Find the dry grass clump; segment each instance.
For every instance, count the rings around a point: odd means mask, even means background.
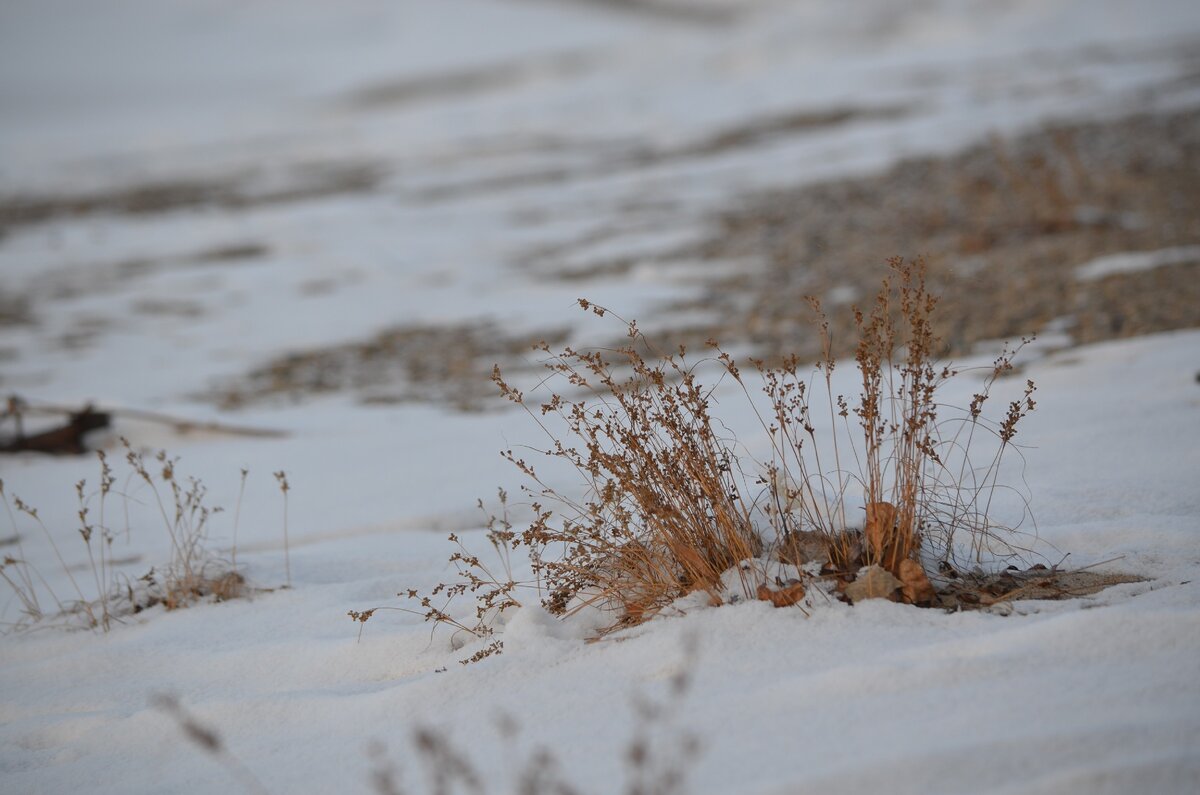
[[[238,595],[242,581],[236,571],[229,571],[205,548],[209,518],[221,509],[206,506],[207,490],[201,481],[191,477],[181,480],[177,475],[178,460],[161,451],[154,456],[158,479],[148,469],[143,455],[136,452],[125,441],[127,462],[134,473],[149,489],[171,543],[172,553],[170,562],[156,578],[153,569],[149,575],[149,596],[134,606],[134,612],[157,603],[163,603],[169,610],[185,606],[199,598],[211,595],[222,599]]]
[[[641,621],[680,596],[701,589],[716,603],[723,601],[724,573],[761,553],[763,544],[754,527],[754,510],[731,443],[719,434],[710,412],[710,393],[698,381],[684,349],[648,361],[638,348],[654,351],[635,323],[627,323],[630,343],[609,352],[568,349],[554,356],[544,344],[539,348],[550,356],[545,365],[578,392],[575,398],[554,394],[534,412],[526,405],[524,395],[504,381],[497,367],[492,376],[504,397],[528,410],[553,442],[545,455],[568,464],[582,479],[585,497],[580,501],[542,483],[533,465],[508,450],[503,455],[538,486],[530,492],[554,507],[554,513],[535,503],[536,520],[519,539],[532,549],[561,549],[561,557],[540,556],[535,571],[548,586],[547,608],[563,614],[577,595],[585,595],[580,604],[596,603],[618,608],[627,621]],[[738,586],[744,597],[753,599],[758,583],[739,568]],[[566,434],[556,433],[542,418],[555,417]],[[581,300],[582,307],[604,317],[607,311]],[[570,447],[559,439],[562,434],[575,441]]]
[[[86,563],[83,567],[68,565],[53,533],[36,510],[14,494],[11,501],[0,480],[0,496],[13,529],[17,556],[5,556],[0,574],[20,603],[21,617],[13,624],[18,627],[56,620],[67,625],[107,631],[122,618],[157,605],[174,610],[208,597],[220,601],[246,595],[246,581],[235,565],[222,560],[206,546],[210,519],[222,509],[208,505],[208,490],[200,480],[178,474],[178,460],[161,451],[149,460],[122,438],[128,471],[122,488],[118,490],[116,475],[104,451],[97,451],[100,473],[98,488],[89,491],[85,480],[76,483],[78,535],[86,550]],[[123,535],[130,537],[131,504],[157,514],[170,542],[171,554],[166,565],[154,568],[134,579],[124,572],[131,560],[119,558],[113,551],[119,534],[112,523],[112,499],[121,498],[118,514],[125,524]],[[46,538],[62,570],[69,589],[61,597],[25,555],[17,519],[20,514]],[[86,571],[84,577],[76,577],[76,570]]]
[[[864,567],[878,566],[896,577],[909,603],[932,603],[933,592],[920,562],[921,550],[946,562],[959,551],[955,534],[967,534],[975,562],[981,562],[986,554],[1008,549],[1012,528],[998,525],[989,517],[1005,454],[1011,452],[1019,421],[1035,408],[1033,381],[1027,381],[1022,398],[1011,402],[999,423],[987,421],[982,410],[997,379],[1011,371],[1016,350],[1004,350],[965,410],[938,402],[940,388],[960,371],[934,360],[940,345],[931,321],[938,301],[926,288],[924,261],[890,260],[893,277],[884,280],[869,313],[854,309],[858,340],[854,356],[862,389],[856,399],[834,393],[832,339],[819,301],[810,299],[820,324],[824,353],[811,377],[804,376],[794,355],[774,369],[755,359],[772,412],[762,423],[770,438],[773,459],[767,467],[769,498],[765,510],[787,556],[800,557],[807,533],[825,550],[829,570],[845,577]],[[970,449],[986,437],[993,440],[986,467],[973,462]],[[860,500],[864,514],[861,526],[850,517],[847,506]],[[721,354],[728,370],[741,384],[741,374],[731,358]]]
[[[850,601],[879,597],[925,606],[938,601],[925,567],[1015,553],[1011,528],[991,519],[992,503],[1020,421],[1035,407],[1032,381],[998,421],[987,420],[983,409],[998,378],[1012,371],[1013,349],[998,357],[968,406],[957,409],[938,401],[939,390],[960,371],[933,358],[941,347],[932,320],[938,301],[926,288],[924,260],[894,259],[869,312],[854,309],[859,395],[835,394],[833,336],[819,302],[812,298],[824,354],[809,373],[793,355],[774,366],[751,358],[766,400],[756,398],[734,358],[710,341],[714,355],[701,361],[741,385],[765,433],[770,459],[761,463],[736,453],[740,446],[714,418],[712,392],[701,384],[686,351],[658,354],[634,323],[626,323],[628,342],[611,349],[585,351],[570,347],[555,355],[542,343],[546,369],[568,387],[533,405],[495,369],[492,377],[504,397],[523,408],[549,438],[548,448],[530,450],[577,475],[581,496],[568,495],[542,478],[534,464],[510,449],[502,453],[530,482],[524,489],[534,517],[527,529],[516,533],[507,518],[490,522],[488,537],[505,566],[502,577],[460,545],[451,558],[459,579],[424,596],[408,590],[425,618],[491,641],[465,663],[496,653],[503,645],[492,637],[496,618],[507,608],[521,605],[517,591],[535,592],[545,608],[560,617],[592,605],[614,613],[607,630],[640,623],[688,593],[703,592],[711,604],[758,598],[779,606],[800,604],[816,580],[833,581],[839,594]],[[531,581],[514,581],[508,556],[524,546],[533,572]],[[449,600],[469,594],[477,600],[474,620],[456,619],[449,613]],[[605,317],[607,310],[580,299],[581,308]],[[982,467],[971,455],[985,446]],[[365,622],[374,611],[350,614]]]
[[[514,531],[506,510],[507,495],[501,491],[502,517],[488,520],[488,538],[504,568],[501,576],[451,534],[457,549],[450,558],[458,576],[453,584],[439,584],[427,596],[411,590],[401,595],[419,602],[419,613],[429,620],[491,642],[464,662],[474,662],[502,649],[502,641],[492,639],[495,618],[507,608],[521,606],[518,591],[535,592],[545,608],[559,617],[592,605],[615,613],[611,628],[642,622],[683,595],[702,590],[715,605],[729,598],[726,572],[735,571],[736,598],[756,599],[763,578],[739,563],[756,559],[764,549],[754,523],[755,509],[730,442],[721,436],[710,413],[710,394],[699,384],[682,348],[676,355],[657,355],[635,323],[627,323],[629,343],[608,351],[582,351],[569,347],[555,356],[544,342],[537,347],[548,355],[545,368],[568,383],[577,397],[552,394],[548,401],[534,407],[494,369],[493,378],[503,396],[526,410],[551,440],[543,455],[567,467],[581,478],[583,497],[575,498],[542,482],[534,465],[509,449],[502,453],[534,484],[523,489],[532,501],[533,521],[523,532]],[[513,549],[526,549],[534,574],[531,583],[513,580],[510,558]],[[459,619],[447,611],[450,600],[468,593],[477,599],[474,619]],[[351,618],[364,623],[376,610],[350,612]],[[582,308],[603,317],[607,310],[580,300]]]

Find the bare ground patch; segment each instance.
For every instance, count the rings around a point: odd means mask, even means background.
[[[558,328],[526,335],[508,332],[492,324],[460,324],[447,326],[412,325],[389,328],[364,341],[291,353],[272,359],[243,377],[218,387],[205,396],[227,409],[268,401],[299,401],[315,395],[351,392],[365,403],[380,404],[423,401],[471,412],[501,405],[495,397],[495,387],[489,379],[493,364],[502,361],[519,367],[535,342],[562,343],[567,331]]]
[[[829,311],[835,354],[845,355],[854,336],[849,305],[871,296],[888,256],[926,256],[932,290],[942,296],[936,325],[947,355],[965,355],[982,342],[1053,331],[1078,344],[1200,325],[1200,262],[1175,261],[1153,268],[1080,279],[1078,267],[1098,258],[1122,252],[1146,252],[1200,244],[1200,111],[1050,127],[1013,139],[994,139],[954,156],[907,161],[880,175],[818,184],[749,197],[715,218],[708,240],[650,257],[619,257],[582,266],[566,264],[575,248],[597,244],[596,235],[530,254],[529,264],[545,279],[621,278],[638,262],[707,261],[695,276],[706,285],[701,299],[664,307],[661,327],[672,327],[671,317],[688,318],[655,337],[665,351],[680,343],[695,347],[712,337],[769,358],[791,352],[814,357],[821,351],[805,296],[818,296]],[[356,392],[364,402],[432,401],[466,410],[485,408],[492,388],[485,378],[496,361],[507,370],[523,367],[531,337],[507,335],[492,325],[398,326],[362,342],[284,355],[208,395],[224,406],[342,391]],[[842,124],[855,117],[837,113],[821,123]],[[562,332],[542,334],[553,343]]]
[[[711,3],[681,2],[677,0],[563,0],[563,2],[594,6],[645,18],[655,18],[670,22],[688,25],[709,26],[725,26],[735,21],[744,10],[721,3]]]
[[[335,195],[366,192],[376,188],[383,176],[383,170],[374,163],[315,163],[299,165],[280,179],[268,179],[259,174],[232,175],[208,179],[183,179],[136,184],[100,192],[63,195],[20,195],[0,197],[0,235],[7,229],[54,219],[104,214],[138,216],[201,207],[234,209],[307,200]]]
[[[622,173],[635,172],[680,161],[713,158],[743,150],[764,146],[783,138],[819,134],[861,122],[897,118],[912,113],[915,109],[898,106],[839,106],[802,109],[788,113],[756,117],[716,130],[695,140],[671,146],[658,146],[618,141],[605,143],[589,142],[583,145],[583,158],[579,164],[531,168],[479,178],[470,178],[425,186],[410,192],[412,200],[430,203],[570,182],[574,180],[599,179]]]
[[[869,295],[887,256],[926,256],[934,292],[942,295],[938,332],[946,342],[946,353],[968,353],[977,342],[1049,330],[1064,331],[1079,343],[1200,326],[1200,281],[1193,261],[1085,281],[1076,277],[1075,269],[1095,258],[1116,253],[1149,251],[1200,243],[1200,112],[1193,111],[1051,127],[1010,140],[995,139],[955,156],[907,161],[878,176],[819,184],[754,196],[716,218],[710,239],[676,256],[726,264],[701,299],[671,307],[679,311],[703,310],[714,319],[680,330],[674,342],[696,343],[714,335],[727,345],[744,345],[767,356],[794,351],[814,356],[819,352],[805,295],[818,296],[830,310]],[[836,353],[847,354],[852,322],[849,312],[831,311]]]
[[[28,298],[22,295],[13,294],[0,289],[0,327],[8,326],[27,325],[34,322],[34,316]]]
[[[174,256],[155,259],[137,258],[82,264],[65,264],[38,274],[21,286],[23,292],[8,292],[0,287],[0,327],[37,324],[39,311],[45,302],[70,300],[102,294],[117,294],[133,282],[175,269],[192,268],[240,267],[260,260],[270,254],[270,248],[262,243],[243,240],[221,244]],[[68,330],[50,341],[63,349],[77,349],[92,346],[99,336],[120,325],[121,318],[114,312],[114,316],[103,316],[93,313],[72,315]],[[195,318],[205,315],[204,306],[197,301],[178,298],[144,299],[133,302],[129,309],[135,314],[146,316],[168,316]],[[11,357],[0,351],[0,360],[18,357],[19,353],[11,348]]]
[[[544,58],[498,63],[376,83],[353,91],[343,99],[343,105],[350,110],[367,111],[402,106],[419,102],[448,100],[505,90],[526,82],[547,78],[562,79],[583,73],[594,65],[593,58],[581,53],[565,53]]]
[[[937,605],[950,610],[984,609],[1015,601],[1040,600],[1055,601],[1078,598],[1095,594],[1115,585],[1142,582],[1144,578],[1122,572],[1099,572],[1085,569],[1075,570],[1060,570],[1039,565],[1023,571],[1013,566],[999,572],[986,573],[982,571],[969,572],[960,574],[947,567],[939,577],[933,578],[937,587]]]

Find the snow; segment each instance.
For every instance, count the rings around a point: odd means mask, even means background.
[[[1120,558],[1106,566],[1148,579],[1068,602],[1020,602],[1012,615],[942,613],[886,603],[813,602],[805,613],[755,603],[691,609],[593,644],[583,639],[596,625],[584,616],[561,623],[536,606],[521,608],[502,627],[505,653],[469,667],[456,664],[474,645],[455,650],[449,632],[429,633],[416,617],[380,611],[357,636],[345,610],[400,602],[391,595],[402,587],[427,587],[446,575],[443,534],[401,528],[355,529],[307,539],[292,549],[294,588],[243,600],[139,617],[105,635],[47,630],[4,638],[3,760],[9,785],[17,791],[60,791],[82,785],[99,792],[186,791],[224,775],[146,702],[150,693],[174,693],[274,791],[366,791],[367,743],[382,740],[410,773],[417,766],[406,738],[413,723],[439,727],[470,751],[472,762],[499,784],[515,764],[493,724],[496,714],[518,721],[523,744],[551,746],[575,782],[594,792],[611,791],[624,774],[621,753],[636,718],[624,705],[637,693],[662,697],[665,679],[684,666],[694,680],[668,731],[696,730],[703,742],[687,791],[768,793],[835,786],[862,792],[886,785],[899,792],[984,792],[1123,791],[1148,777],[1156,792],[1188,792],[1199,773],[1200,697],[1193,665],[1200,648],[1200,566],[1195,539],[1200,500],[1193,477],[1200,467],[1194,356],[1200,332],[1184,332],[1050,355],[1029,369],[1043,402],[1021,434],[1036,447],[1026,452],[1043,548],[1070,551],[1072,566]],[[240,553],[253,581],[279,583],[283,566],[278,545]],[[480,531],[462,533],[468,546],[485,547]],[[734,411],[732,393],[720,405]]]
[[[1200,785],[1200,488],[1200,393],[1195,330],[1041,354],[1022,375],[1037,380],[1039,407],[1020,429],[1041,557],[1146,578],[1073,601],[1017,603],[1011,614],[934,612],[888,603],[841,604],[812,595],[806,612],[750,602],[713,608],[697,603],[599,642],[588,642],[600,619],[585,612],[561,623],[531,603],[504,618],[505,654],[464,668],[456,662],[481,647],[400,612],[381,610],[360,630],[346,611],[404,604],[395,593],[446,579],[449,531],[475,550],[487,547],[475,500],[520,482],[497,450],[543,441],[524,415],[503,409],[467,414],[421,403],[365,407],[348,394],[224,413],[193,396],[280,353],[361,339],[390,325],[492,321],[512,332],[568,326],[578,339],[596,332],[573,305],[580,294],[653,328],[658,305],[692,296],[697,265],[672,254],[704,233],[710,213],[750,191],[854,174],[1056,119],[1108,116],[1197,101],[1172,81],[1188,73],[1200,35],[1200,5],[1180,2],[963,2],[842,4],[671,0],[670,7],[730,10],[728,17],[645,15],[593,2],[288,2],[20,0],[0,9],[0,203],[14,197],[96,197],[144,185],[213,181],[252,196],[310,185],[310,166],[368,168],[372,186],[287,201],[183,204],[167,212],[65,214],[2,230],[0,293],[28,296],[38,323],[0,326],[2,389],[55,403],[101,402],[288,432],[281,439],[178,433],[127,419],[115,428],[141,449],[169,448],[227,510],[213,518],[210,545],[228,554],[241,467],[251,470],[238,524],[238,562],[262,592],[250,599],[138,614],[105,634],[44,627],[0,637],[0,768],[5,792],[195,792],[238,787],[228,770],[189,742],[152,697],[172,693],[272,792],[370,792],[371,743],[382,742],[412,785],[421,780],[410,733],[417,724],[443,729],[501,792],[533,749],[548,746],[582,792],[622,792],[626,747],[637,731],[700,737],[686,792],[764,795],[802,791],[1194,793]],[[0,460],[5,492],[38,507],[72,566],[87,565],[74,529],[74,482],[99,476],[93,458]],[[171,550],[142,488],[114,548],[131,578],[164,563]],[[746,123],[843,108],[858,117],[696,156],[697,148]],[[1194,246],[1094,260],[1077,271],[1083,280],[1197,258]],[[17,516],[24,553],[58,590],[65,578],[40,530]],[[635,699],[664,700],[681,670],[691,685],[661,725],[644,726]],[[627,275],[600,273],[581,284],[546,278],[545,268],[588,268],[627,256]],[[744,399],[725,383],[715,397],[731,429],[753,427]],[[283,584],[282,499],[270,472],[287,470],[291,589]],[[261,255],[219,262],[204,254],[233,244],[262,246]],[[138,306],[183,300],[197,312],[146,314]],[[976,383],[963,376],[946,400],[965,406]],[[515,741],[496,728],[502,714],[521,726]],[[10,622],[19,607],[5,592],[0,608]],[[1020,500],[1003,496],[998,511],[1021,510]],[[0,540],[15,532],[0,513]]]
[[[1078,266],[1075,272],[1076,279],[1083,282],[1099,280],[1111,275],[1140,272],[1166,266],[1200,261],[1200,246],[1181,246],[1146,252],[1129,252],[1104,256]]]

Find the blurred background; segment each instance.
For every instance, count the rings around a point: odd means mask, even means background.
[[[843,340],[849,305],[871,294],[889,256],[926,257],[942,303],[946,355],[986,354],[1002,338],[1040,333],[1044,350],[1200,324],[1200,169],[1200,4],[1165,0],[864,0],[852,4],[814,0],[257,0],[6,0],[0,7],[0,390],[37,402],[134,407],[290,431],[288,441],[209,440],[123,426],[139,445],[170,445],[236,478],[230,459],[322,473],[355,513],[313,510],[313,524],[377,521],[408,509],[435,512],[496,481],[493,362],[519,374],[536,371],[530,340],[605,342],[621,329],[580,325],[579,296],[636,319],[665,346],[717,337],[735,353],[815,352],[804,295],[820,296]],[[378,464],[446,446],[445,467],[469,486],[440,491],[420,477],[398,495]],[[37,481],[71,482],[38,458],[13,463]],[[328,473],[331,447],[355,465]]]

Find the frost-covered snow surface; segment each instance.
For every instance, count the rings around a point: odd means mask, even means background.
[[[688,763],[687,793],[898,792],[1197,792],[1200,778],[1200,332],[1185,332],[1035,355],[1026,373],[1038,382],[1039,409],[1020,430],[1041,556],[1144,577],[1077,601],[1019,603],[1012,615],[939,613],[886,603],[815,602],[806,614],[759,603],[694,608],[590,644],[587,615],[559,624],[532,606],[515,611],[502,631],[506,653],[465,668],[456,662],[475,650],[403,613],[379,611],[358,635],[346,611],[395,604],[399,588],[427,588],[448,577],[446,532],[485,546],[474,499],[520,482],[496,451],[542,440],[519,412],[462,413],[427,403],[364,405],[351,393],[224,412],[194,397],[277,354],[362,339],[387,326],[491,322],[513,333],[566,326],[586,342],[572,300],[581,294],[633,318],[694,291],[694,264],[669,255],[700,236],[709,213],[748,191],[854,174],[1050,120],[1194,106],[1200,4],[1066,0],[1039,2],[662,2],[647,4],[537,0],[290,2],[17,0],[0,14],[0,224],[0,389],[72,406],[87,400],[288,432],[283,439],[173,433],[159,425],[122,418],[115,429],[140,449],[169,448],[227,510],[214,518],[209,544],[227,555],[241,467],[251,470],[240,513],[238,560],[255,586],[283,584],[282,500],[270,472],[288,470],[292,588],[168,613],[155,607],[103,634],[45,628],[0,637],[0,787],[6,792],[236,792],[235,774],[189,742],[152,696],[173,693],[272,793],[371,791],[369,746],[380,741],[419,791],[414,725],[444,729],[499,792],[531,749],[547,745],[582,792],[622,792],[638,697],[663,699],[676,672],[690,670],[691,686],[653,736],[664,743],[695,732],[701,748]],[[74,482],[98,479],[95,459],[22,456],[0,460],[5,492],[38,507],[78,578],[90,576],[74,529]],[[171,549],[159,526],[139,513],[113,549],[131,578],[165,561]],[[25,516],[16,518],[24,553],[59,591],[68,585],[52,549]],[[582,284],[547,278],[534,261],[575,269],[630,258],[623,272],[599,269]],[[733,428],[750,425],[737,393],[722,390],[719,410]],[[1091,265],[1106,274],[1175,260],[1134,258]],[[947,400],[965,406],[976,383],[964,377]],[[515,742],[496,728],[501,714],[521,725]],[[19,605],[4,592],[4,621],[16,620]],[[0,515],[0,541],[16,532]]]

